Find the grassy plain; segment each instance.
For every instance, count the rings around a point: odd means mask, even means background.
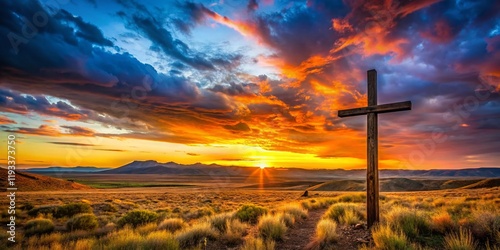
[[[310,183],[286,180],[286,184],[278,185],[278,180],[268,189],[248,188],[248,184],[256,180],[238,179],[228,181],[178,178],[157,180],[149,178],[144,183],[139,179],[145,176],[135,176],[135,181],[129,177],[117,177],[113,180],[108,177],[97,178],[69,176],[69,178],[97,188],[88,190],[19,192],[16,197],[17,205],[17,243],[12,245],[2,241],[1,248],[10,249],[251,249],[480,249],[500,249],[500,188],[455,189],[413,192],[386,192],[381,194],[381,223],[369,230],[365,226],[365,196],[363,192],[345,192],[309,191],[309,197],[301,197],[304,188],[317,185],[314,180]],[[8,223],[8,214],[2,209],[1,224]],[[0,239],[4,241],[8,237],[3,230]],[[1,207],[8,206],[3,198]]]

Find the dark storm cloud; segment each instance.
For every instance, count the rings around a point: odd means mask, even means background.
[[[105,46],[113,46],[113,43],[109,40],[105,38],[101,30],[95,26],[89,23],[84,21],[81,17],[76,17],[64,10],[60,10],[54,18],[60,18],[61,20],[65,20],[72,23],[76,26],[76,31],[75,36],[85,39],[95,44]]]
[[[142,63],[128,53],[114,53],[102,48],[107,42],[103,40],[100,31],[93,28],[82,19],[62,10],[56,17],[49,17],[50,22],[26,43],[20,44],[18,54],[13,51],[7,39],[0,39],[1,51],[0,68],[3,73],[1,79],[0,99],[2,111],[23,114],[34,112],[44,115],[60,117],[67,120],[94,121],[100,122],[106,126],[144,131],[162,129],[167,132],[166,124],[193,125],[199,121],[218,127],[226,120],[230,123],[232,118],[229,102],[222,94],[200,89],[197,83],[178,74],[160,74],[150,65]],[[26,18],[44,8],[37,2],[31,1],[27,4],[11,1],[2,1],[0,8],[6,14],[0,24],[0,37],[6,37],[11,33],[22,33],[24,22],[17,16]],[[163,31],[154,20],[137,16],[135,21],[148,32]],[[41,128],[17,128],[21,133],[46,134],[62,134],[45,125]],[[47,95],[70,101],[71,105],[65,102],[49,103]],[[171,136],[160,135],[154,138],[179,138],[183,141],[194,142],[198,140]],[[219,61],[214,65],[224,65],[228,61]],[[159,40],[164,45],[168,45],[169,40]],[[174,41],[182,49],[188,50],[185,46]],[[227,60],[237,60],[237,57],[228,57]],[[90,34],[96,35],[93,39],[89,39]],[[143,137],[139,134],[134,135],[129,136]]]
[[[140,32],[154,43],[152,50],[159,49],[166,54],[187,64],[199,70],[214,70],[215,66],[208,60],[203,57],[192,52],[188,45],[180,40],[174,38],[171,33],[166,29],[156,20],[153,17],[135,14],[129,18],[124,12],[118,14],[125,18],[133,30],[134,29],[139,30]]]

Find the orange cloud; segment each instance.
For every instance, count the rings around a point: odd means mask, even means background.
[[[5,116],[0,116],[0,125],[3,124],[16,124],[16,122],[12,120]]]

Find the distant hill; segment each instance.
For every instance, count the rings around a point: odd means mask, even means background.
[[[73,182],[50,177],[41,175],[28,173],[24,172],[16,172],[15,179],[16,186],[18,189],[18,191],[44,191],[67,190],[78,190],[91,189],[91,187],[78,183]],[[8,176],[8,170],[0,167],[0,183],[5,183],[2,186],[3,190],[5,190]]]
[[[215,164],[206,165],[201,163],[189,164],[185,165],[172,162],[161,163],[153,160],[147,161],[134,161],[121,167],[100,172],[103,174],[158,174],[181,175],[199,175],[222,176],[247,176],[259,169],[255,168],[232,166],[223,166]],[[432,177],[455,178],[473,177],[488,178],[496,178],[500,177],[500,168],[477,168],[473,169],[443,170],[380,170],[380,178],[415,178],[419,177],[426,178]],[[364,179],[366,175],[366,170],[349,170],[337,169],[327,170],[323,169],[277,168],[266,168],[265,170],[270,174],[283,177],[302,178],[315,178],[319,177],[323,178]]]
[[[397,178],[380,179],[380,191],[387,192],[412,191],[424,191],[463,188],[464,189],[485,188],[500,187],[500,178],[467,180],[439,180],[419,179]],[[333,180],[310,187],[308,190],[313,191],[362,191],[366,190],[366,185],[364,180]]]
[[[500,185],[500,179],[487,179],[480,181],[463,187],[461,188],[467,189],[486,188],[499,187]]]
[[[85,167],[81,166],[73,167],[61,167],[53,166],[55,167],[39,168],[34,168],[24,169],[21,171],[25,172],[36,173],[95,173],[107,170],[110,170],[110,168]]]

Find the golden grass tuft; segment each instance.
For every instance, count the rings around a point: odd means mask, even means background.
[[[206,222],[202,222],[193,225],[175,234],[175,238],[179,241],[181,247],[184,248],[193,247],[203,243],[207,240],[211,240],[215,239],[218,235],[216,230],[212,228],[210,224]]]
[[[336,222],[329,219],[321,219],[318,223],[316,227],[316,240],[322,245],[337,241],[339,237],[337,230],[337,224]]]
[[[271,215],[264,215],[260,220],[258,224],[259,235],[265,239],[278,240],[282,240],[287,229],[287,228],[285,224],[280,217]]]
[[[226,245],[231,246],[235,246],[242,243],[243,241],[243,237],[249,225],[240,221],[236,219],[232,219],[226,222],[226,229],[221,238]]]
[[[283,212],[281,213],[289,214],[293,216],[295,220],[300,219],[306,219],[308,215],[308,213],[306,209],[302,208],[303,207],[299,204],[297,203],[290,203],[292,204],[287,204],[279,208],[278,211]]]
[[[245,243],[241,248],[240,250],[274,250],[276,245],[274,241],[270,240],[264,240],[261,238],[248,238]]]
[[[407,237],[400,231],[393,230],[390,226],[386,225],[379,225],[372,231],[372,235],[375,245],[376,249],[385,250],[406,250],[413,249],[413,247],[408,241]]]
[[[359,223],[364,217],[364,215],[361,211],[361,209],[358,204],[350,203],[346,203],[340,202],[342,203],[337,203],[330,206],[328,210],[323,217],[329,218],[339,223],[351,225]]]
[[[179,218],[170,218],[164,220],[158,225],[158,229],[161,230],[166,230],[172,232],[172,233],[177,231],[181,230],[187,226],[187,224],[183,219]]]
[[[474,240],[471,232],[465,229],[460,229],[458,233],[452,233],[448,235],[444,238],[444,245],[446,250],[472,250],[476,249],[477,246]]]
[[[395,207],[390,211],[389,211],[385,217],[387,224],[393,227],[393,229],[402,231],[407,237],[413,238],[420,234],[428,234],[431,230],[431,226],[429,223],[428,217],[423,212],[416,210],[410,209],[403,207]]]
[[[453,220],[448,212],[444,211],[441,212],[436,214],[432,216],[431,217],[431,223],[433,230],[443,234],[452,231],[456,228],[456,224]]]

